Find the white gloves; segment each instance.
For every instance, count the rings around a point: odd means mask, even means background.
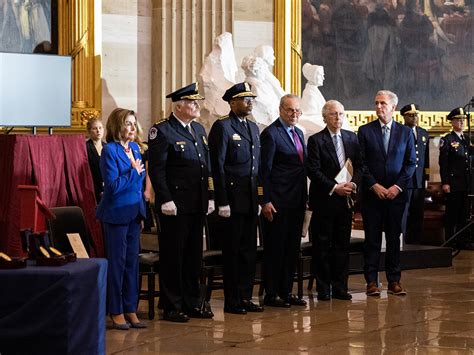
[[[161,210],[164,215],[172,216],[176,216],[177,214],[177,208],[174,202],[172,201],[168,201],[170,202],[163,203],[161,206]]]
[[[258,208],[258,214],[256,215],[260,216],[262,209],[261,205],[259,203]]]
[[[214,200],[209,200],[208,205],[207,215],[208,215],[214,212],[215,210],[215,204]]]
[[[228,205],[224,206],[219,206],[218,209],[218,215],[225,218],[229,218],[231,214],[230,206]]]

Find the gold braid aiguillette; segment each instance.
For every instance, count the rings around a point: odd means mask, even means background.
[[[42,246],[40,246],[39,249],[43,255],[47,258],[50,258],[51,257],[47,250]]]

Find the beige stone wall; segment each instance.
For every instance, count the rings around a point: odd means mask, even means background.
[[[151,110],[151,96],[152,86],[151,73],[152,69],[151,58],[152,0],[102,0],[102,109],[104,121],[115,107],[129,108],[136,111],[138,118],[146,133],[151,124],[153,117]]]
[[[244,57],[252,53],[255,47],[259,45],[269,45],[274,47],[273,20],[274,22],[274,0],[268,0],[258,1],[252,0],[233,0],[234,16],[234,27],[233,36],[235,52],[237,64],[239,68]]]

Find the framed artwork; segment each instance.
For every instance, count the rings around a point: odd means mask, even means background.
[[[2,0],[0,3],[0,51],[6,52],[25,53],[58,53],[58,0]]]
[[[376,91],[383,89],[393,90],[399,97],[399,107],[412,102],[418,103],[423,111],[449,111],[456,107],[463,106],[474,96],[474,8],[471,0],[384,0],[302,0],[302,63],[318,64],[324,67],[325,79],[321,92],[326,99],[338,99],[350,110],[373,110],[373,101]]]

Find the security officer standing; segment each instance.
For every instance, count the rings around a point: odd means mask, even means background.
[[[250,312],[260,312],[264,309],[251,301],[255,273],[258,207],[257,194],[257,180],[260,156],[259,130],[255,123],[245,118],[251,114],[253,106],[253,101],[256,96],[251,90],[250,84],[243,82],[234,85],[225,92],[223,100],[228,102],[231,110],[228,116],[224,116],[214,123],[209,134],[209,143],[218,211],[228,233],[223,240],[224,280],[224,292],[225,298],[224,311],[228,313],[243,314]]]
[[[160,297],[159,308],[163,308],[163,319],[175,322],[187,322],[190,317],[199,318],[213,318],[213,313],[209,309],[200,310],[199,279],[202,258],[203,226],[205,214],[214,211],[213,184],[210,175],[210,165],[209,150],[205,130],[200,124],[192,121],[200,116],[200,107],[198,101],[204,98],[198,93],[198,83],[194,83],[165,96],[173,101],[173,111],[170,117],[157,122],[149,131],[149,175],[156,194],[156,205],[161,207],[158,212],[161,229],[159,236],[160,264]]]
[[[465,225],[468,217],[468,192],[470,187],[469,154],[468,150],[470,145],[469,137],[465,136],[463,132],[466,116],[463,108],[455,108],[447,115],[447,120],[450,120],[453,130],[440,139],[440,150],[439,161],[442,189],[446,196],[445,225],[445,240],[449,239],[455,233]]]
[[[407,126],[412,130],[414,138],[416,155],[416,168],[411,180],[407,186],[407,202],[402,221],[402,228],[404,235],[404,241],[408,244],[420,244],[423,232],[424,202],[426,185],[429,178],[429,133],[424,129],[418,126],[419,113],[419,109],[416,104],[412,103],[401,108],[400,113],[404,119],[405,126]]]

